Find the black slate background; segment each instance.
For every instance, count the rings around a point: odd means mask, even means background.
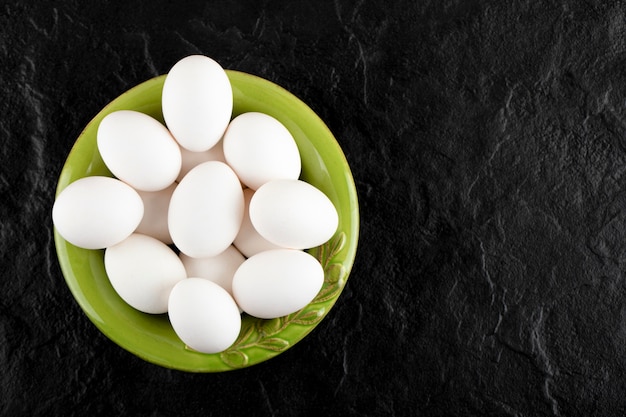
[[[319,1],[176,1],[0,2],[0,322],[0,416],[224,416],[626,416],[626,276],[626,4],[621,1]],[[277,358],[247,369],[220,374],[192,374],[160,368],[134,357],[104,337],[80,310],[65,284],[56,259],[50,215],[57,178],[71,146],[83,127],[106,103],[134,85],[168,70],[179,59],[194,52],[211,56],[227,68],[249,72],[274,81],[301,97],[328,123],[350,162],[360,198],[361,236],[356,263],[345,290],[334,309],[309,337]]]

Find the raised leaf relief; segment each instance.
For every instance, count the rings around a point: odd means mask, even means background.
[[[220,354],[220,358],[224,363],[233,368],[245,367],[249,362],[249,350],[255,348],[278,353],[287,349],[290,345],[289,341],[279,336],[281,332],[291,325],[312,326],[320,322],[328,311],[326,306],[316,304],[327,302],[337,297],[345,284],[347,273],[343,263],[332,263],[333,258],[344,248],[346,240],[346,233],[340,233],[328,242],[310,252],[318,259],[324,270],[324,283],[320,291],[310,304],[298,311],[283,317],[266,320],[261,319],[243,320],[242,328],[239,336],[232,346]]]

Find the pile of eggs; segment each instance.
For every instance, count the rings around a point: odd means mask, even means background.
[[[165,78],[161,102],[165,125],[148,115],[132,110],[114,111],[103,118],[97,130],[97,149],[114,177],[94,176],[78,179],[67,186],[57,197],[52,210],[53,223],[60,235],[73,245],[87,249],[104,249],[105,270],[113,288],[125,302],[137,310],[150,314],[167,314],[174,331],[187,346],[200,352],[213,353],[225,350],[236,340],[241,328],[241,312],[264,319],[280,317],[297,311],[309,304],[323,286],[324,272],[318,260],[303,250],[321,245],[331,238],[338,226],[338,213],[326,194],[300,179],[301,161],[297,144],[285,126],[269,115],[255,112],[244,113],[232,119],[233,99],[231,84],[223,68],[210,57],[193,54],[177,62]]]

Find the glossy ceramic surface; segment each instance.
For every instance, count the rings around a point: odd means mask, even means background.
[[[344,155],[332,134],[318,116],[305,104],[286,90],[262,78],[235,71],[227,71],[233,88],[234,100],[233,117],[244,112],[255,111],[266,113],[280,120],[291,132],[299,147],[302,160],[302,179],[321,189],[333,202],[339,213],[339,227],[334,237],[324,245],[308,251],[320,260],[325,270],[325,282],[320,292],[310,304],[300,311],[284,317],[270,320],[257,319],[244,314],[241,332],[236,342],[226,351],[216,354],[203,354],[188,349],[175,334],[166,315],[149,315],[132,309],[115,293],[105,273],[103,262],[103,250],[87,250],[76,247],[67,242],[54,229],[54,235],[59,262],[68,286],[80,306],[92,322],[109,338],[123,348],[147,361],[166,367],[193,372],[219,372],[250,366],[274,357],[292,346],[312,331],[328,313],[342,292],[354,261],[358,241],[359,219],[357,196],[352,175]],[[163,121],[160,102],[164,76],[160,76],[143,83],[121,95],[101,111],[86,127],[77,140],[69,155],[58,180],[57,195],[70,183],[85,176],[111,175],[101,159],[96,146],[96,134],[99,123],[105,115],[116,110],[129,109],[143,112]]]

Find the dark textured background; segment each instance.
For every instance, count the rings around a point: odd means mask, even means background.
[[[307,2],[230,1],[44,2],[0,2],[0,253],[0,415],[5,416],[212,416],[235,415],[274,416],[622,416],[626,414],[626,100],[626,5],[621,1],[499,1],[432,0]],[[362,220],[360,246],[353,272],[337,305],[309,337],[272,361],[243,370],[220,374],[188,374],[147,364],[108,341],[88,320],[69,293],[56,260],[50,215],[57,177],[73,143],[85,124],[109,101],[136,84],[167,71],[179,59],[194,52],[209,55],[226,67],[261,75],[292,91],[317,111],[333,131],[351,165],[359,194]]]

